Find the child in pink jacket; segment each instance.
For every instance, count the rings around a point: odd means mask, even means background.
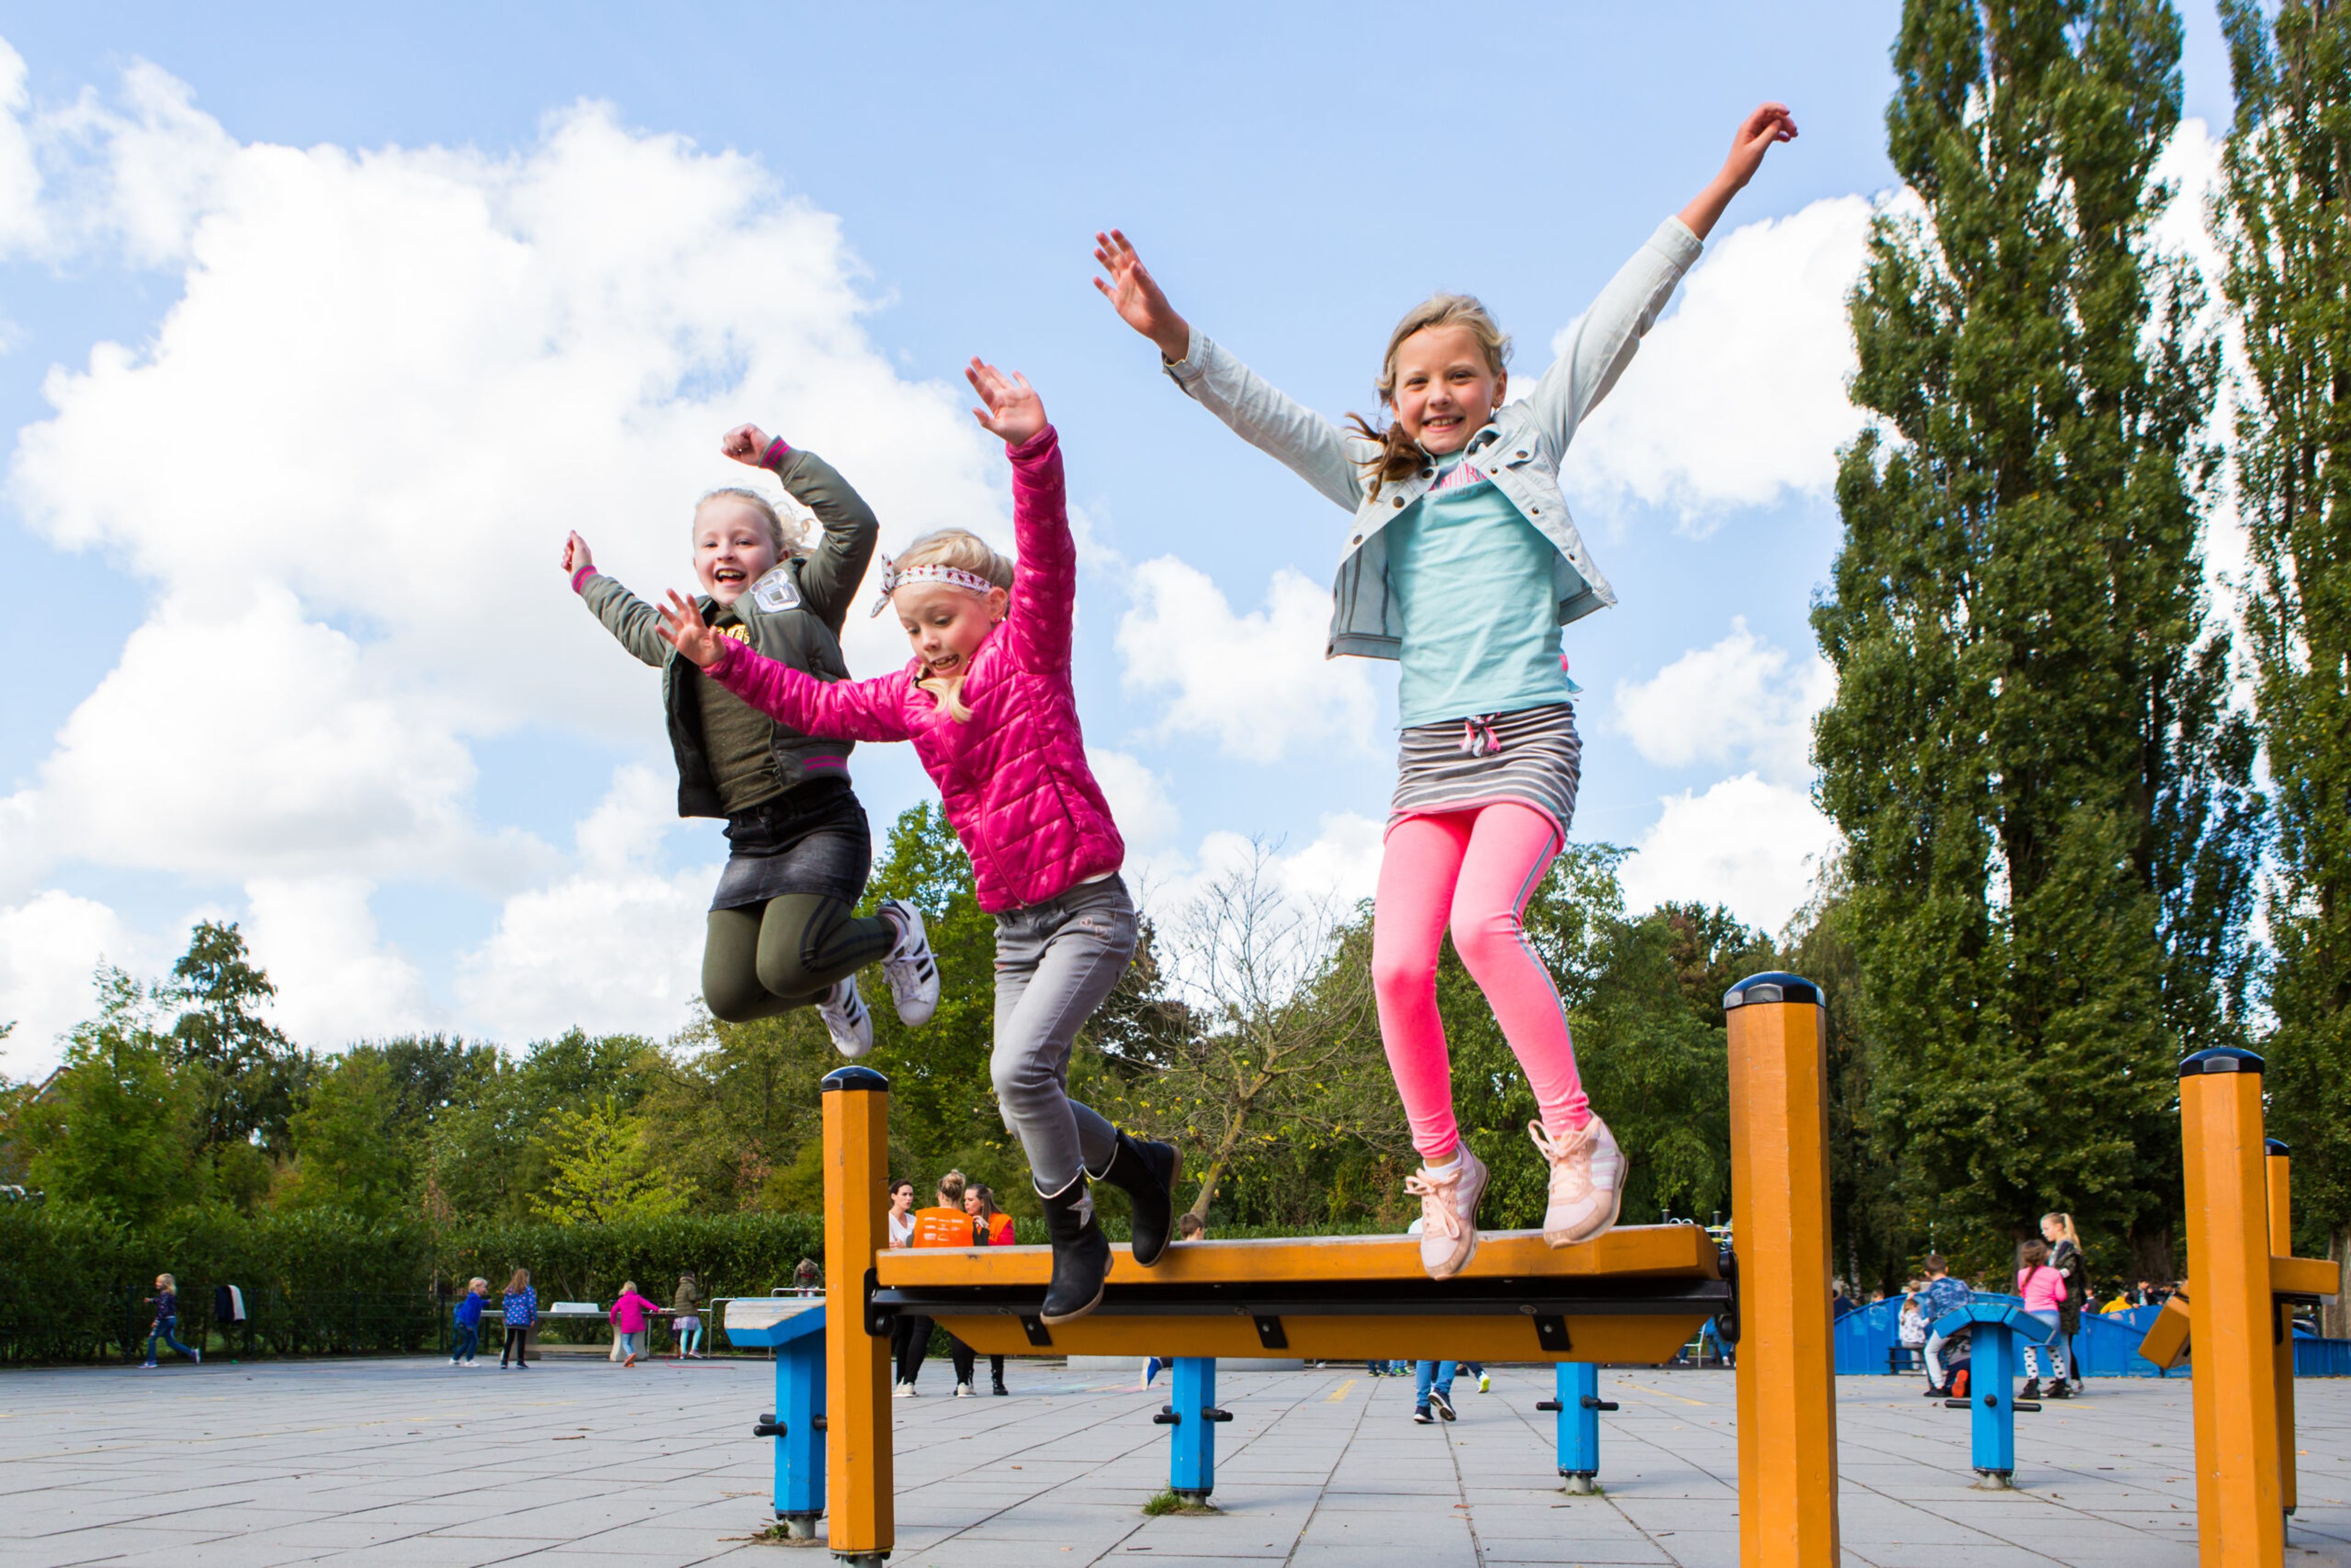
[[[2051,1251],[2046,1243],[2035,1239],[2025,1243],[2020,1253],[2021,1267],[2016,1282],[2025,1312],[2049,1324],[2053,1331],[2058,1322],[2060,1304],[2066,1299],[2067,1289],[2064,1274],[2049,1265]],[[2028,1343],[2024,1349],[2026,1383],[2020,1397],[2035,1398],[2041,1395],[2040,1372],[2036,1348]],[[2053,1368],[2053,1382],[2061,1385],[2068,1379],[2068,1370],[2063,1336],[2055,1336],[2050,1343],[2049,1351]]]
[[[625,1282],[609,1312],[609,1319],[621,1336],[624,1367],[634,1366],[639,1355],[646,1353],[646,1333],[651,1318],[665,1311],[650,1299],[639,1293],[636,1281]]]
[[[1048,1325],[1080,1317],[1099,1304],[1111,1255],[1087,1190],[1088,1177],[1118,1185],[1133,1200],[1132,1251],[1138,1265],[1155,1266],[1171,1239],[1179,1154],[1171,1145],[1135,1139],[1066,1093],[1068,1062],[1076,1030],[1111,992],[1134,951],[1137,915],[1121,877],[1124,845],[1085,757],[1070,672],[1076,570],[1057,435],[1029,383],[974,359],[966,375],[987,406],[974,412],[983,427],[1005,440],[1013,466],[1017,567],[963,529],[938,530],[885,563],[879,612],[895,610],[914,653],[906,668],[879,679],[826,684],[708,630],[695,604],[673,591],[661,633],[686,657],[750,706],[811,737],[913,743],[973,864],[978,904],[997,917],[995,1043],[990,1065],[1004,1123],[1020,1139],[1045,1208],[1053,1251],[1052,1276],[1040,1315]]]

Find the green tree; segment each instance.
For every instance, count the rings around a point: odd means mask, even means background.
[[[2243,929],[2259,820],[2244,745],[2220,705],[2229,656],[2202,601],[2199,492],[2210,463],[2201,441],[2218,350],[2193,336],[2195,287],[2186,267],[2154,256],[2147,230],[2169,197],[2148,175],[2179,114],[2179,19],[2154,0],[1908,0],[1894,57],[1898,86],[1886,114],[1890,154],[1926,214],[1883,214],[1850,308],[1859,361],[1853,393],[1877,419],[1843,455],[1837,497],[1847,536],[1813,625],[1840,685],[1815,733],[1822,801],[1848,842],[1846,920],[1873,1057],[1872,1122],[1888,1139],[1914,1230],[1938,1213],[1986,1265],[2046,1207],[2074,1210],[2095,1252],[2127,1242],[2148,1268],[2167,1263],[2179,1158],[2171,1066],[2180,1050],[2234,1038],[2249,958]]]
[[[2296,1208],[2339,1261],[2351,1260],[2351,6],[2335,0],[2284,0],[2272,16],[2250,0],[2222,0],[2237,101],[2214,226],[2228,262],[2224,290],[2241,322],[2250,393],[2236,408],[2233,478],[2253,562],[2245,616],[2278,825],[2275,882],[2268,912],[2276,966],[2270,998],[2277,1024],[2267,1044],[2273,1125],[2294,1146]],[[2336,1298],[2327,1332],[2351,1334],[2351,1299]]]
[[[452,1092],[450,1103],[434,1111],[424,1132],[423,1201],[425,1211],[439,1219],[527,1221],[533,1218],[532,1197],[545,1191],[552,1175],[548,1146],[540,1134],[559,1111],[609,1100],[632,1112],[652,1092],[661,1067],[660,1052],[640,1036],[593,1036],[575,1030],[532,1045],[519,1062],[468,1051],[457,1082],[470,1086]]]
[[[97,973],[99,1015],[72,1030],[60,1071],[44,1093],[18,1113],[30,1180],[54,1202],[86,1206],[121,1222],[141,1227],[210,1197],[209,1169],[203,1150],[203,1104],[198,1095],[172,1071],[169,1040],[157,1030],[155,999],[146,987],[119,969],[102,966]]]
[[[623,1113],[615,1098],[609,1097],[585,1111],[566,1109],[556,1113],[548,1134],[553,1175],[546,1193],[531,1200],[537,1216],[558,1224],[604,1224],[656,1219],[684,1211],[694,1194],[659,1170],[646,1147],[642,1121]]]
[[[204,1140],[209,1149],[256,1142],[280,1157],[287,1149],[288,1124],[309,1065],[258,1011],[276,995],[276,986],[251,962],[237,924],[205,921],[198,923],[161,997],[182,1009],[170,1032],[174,1058],[204,1101]]]
[[[370,1221],[381,1221],[409,1211],[414,1204],[418,1177],[417,1142],[402,1135],[397,1122],[398,1091],[390,1065],[381,1051],[356,1047],[324,1068],[314,1079],[288,1125],[295,1153],[293,1173],[280,1202],[288,1208],[340,1208]]]

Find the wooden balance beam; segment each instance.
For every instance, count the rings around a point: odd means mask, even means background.
[[[1741,1348],[1738,1367],[1741,1561],[1754,1568],[1795,1568],[1838,1560],[1827,1207],[1824,1021],[1818,988],[1792,975],[1753,976],[1726,994],[1729,1037],[1732,1202],[1743,1258],[1734,1261],[1695,1226],[1624,1227],[1583,1246],[1552,1250],[1536,1232],[1486,1233],[1470,1269],[1444,1282],[1426,1278],[1415,1239],[1392,1237],[1178,1242],[1148,1271],[1117,1248],[1102,1305],[1083,1318],[1047,1328],[1037,1314],[1050,1272],[1048,1248],[888,1249],[885,1245],[888,1081],[868,1068],[842,1067],[822,1081],[827,1268],[832,1298],[825,1326],[829,1543],[837,1560],[877,1565],[894,1546],[892,1413],[886,1389],[890,1331],[900,1315],[931,1316],[978,1352],[1361,1360],[1380,1357],[1656,1364],[1668,1360],[1710,1318]]]

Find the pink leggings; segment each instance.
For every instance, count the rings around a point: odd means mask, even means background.
[[[1387,830],[1375,903],[1373,976],[1384,1041],[1417,1151],[1428,1162],[1448,1158],[1458,1145],[1447,1043],[1435,996],[1439,946],[1449,920],[1454,943],[1529,1078],[1546,1134],[1556,1138],[1587,1124],[1592,1116],[1581,1084],[1564,1011],[1551,977],[1524,937],[1520,914],[1558,852],[1560,837],[1548,816],[1522,803],[1503,801],[1453,812],[1405,817]]]

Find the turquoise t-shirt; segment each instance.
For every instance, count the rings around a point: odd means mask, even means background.
[[[1395,600],[1402,626],[1400,719],[1404,727],[1567,702],[1574,690],[1563,669],[1553,581],[1554,546],[1531,526],[1488,477],[1456,478],[1461,457],[1444,459],[1438,483],[1385,529],[1388,586]]]

